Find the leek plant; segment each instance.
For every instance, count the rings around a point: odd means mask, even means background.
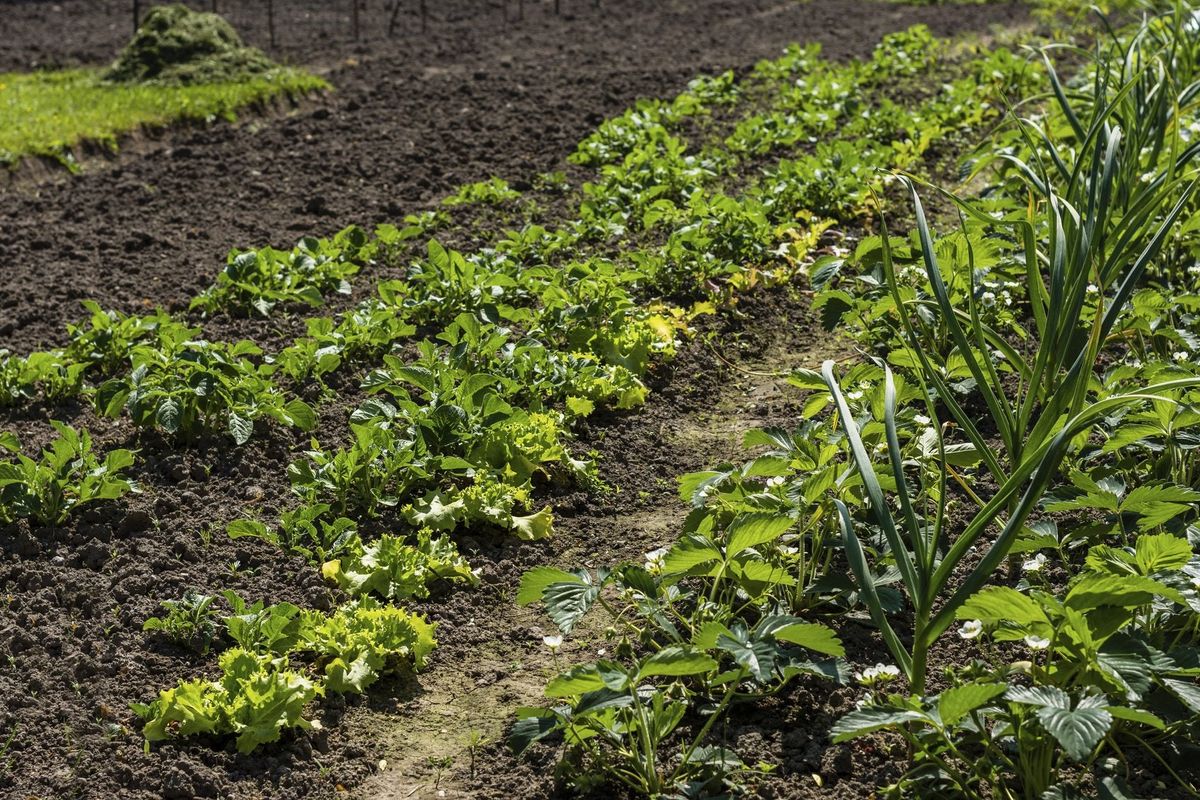
[[[949,468],[942,457],[936,463],[938,487],[933,492],[909,482],[897,432],[895,380],[890,369],[885,368],[884,424],[888,462],[881,469],[894,484],[899,517],[894,516],[855,419],[838,384],[833,361],[825,361],[822,372],[848,440],[854,464],[860,474],[871,521],[887,543],[913,611],[910,643],[906,645],[890,622],[862,542],[873,537],[860,532],[846,504],[835,499],[847,558],[864,602],[887,647],[916,695],[925,692],[928,651],[935,641],[955,620],[957,610],[986,583],[1011,549],[1026,520],[1054,479],[1075,438],[1107,415],[1149,401],[1163,401],[1175,390],[1200,386],[1200,378],[1184,378],[1151,385],[1142,390],[1108,397],[1088,406],[1057,427],[1049,438],[1027,449],[1027,454],[952,542],[946,524],[946,485]],[[970,551],[994,527],[999,528],[982,558],[963,576],[960,569]],[[926,402],[938,438],[937,449],[944,455],[945,446],[936,420],[934,402]],[[961,580],[948,599],[944,596],[954,576]]]
[[[1001,196],[1029,199],[1024,208],[1009,208],[1000,221],[946,192],[963,215],[1014,242],[1012,258],[1025,270],[1029,313],[1037,330],[997,330],[984,323],[975,297],[975,263],[969,236],[965,263],[944,273],[915,183],[903,178],[914,208],[919,249],[931,290],[927,298],[906,297],[897,278],[887,226],[881,226],[883,273],[898,310],[904,345],[926,391],[939,456],[931,467],[936,487],[910,482],[897,433],[895,384],[889,369],[886,374],[884,421],[888,461],[881,471],[894,488],[898,517],[887,504],[881,482],[829,361],[822,369],[867,496],[869,521],[887,543],[912,609],[911,637],[907,645],[887,619],[854,518],[839,500],[838,509],[847,558],[874,621],[915,694],[924,692],[928,649],[1006,557],[1076,441],[1105,416],[1151,401],[1171,403],[1177,390],[1200,385],[1192,376],[1091,400],[1097,357],[1188,205],[1195,187],[1193,165],[1200,143],[1184,147],[1179,128],[1180,111],[1197,106],[1195,14],[1179,5],[1174,13],[1144,23],[1135,35],[1096,53],[1083,88],[1067,89],[1044,52],[1053,99],[1044,123],[1018,119],[1009,147],[997,147],[989,161],[1003,167]],[[937,415],[942,408],[968,439],[999,489],[986,501],[949,465]],[[957,399],[943,366],[931,354],[945,352],[944,342],[965,361],[991,426]],[[962,483],[979,508],[957,536],[947,529],[945,484],[950,476]],[[946,284],[964,274],[970,283],[965,308]],[[991,540],[982,558],[967,570],[963,558],[986,537]],[[1003,359],[1014,371],[1013,380],[1003,381],[996,361]],[[1037,342],[1028,357],[1019,348],[1021,339]],[[947,598],[952,577],[959,581]]]
[[[933,297],[905,300],[896,277],[885,225],[883,232],[884,275],[898,308],[905,341],[928,382],[996,480],[1002,484],[1061,429],[1063,421],[1084,412],[1098,354],[1189,204],[1195,185],[1195,163],[1200,141],[1185,147],[1180,131],[1180,111],[1197,107],[1195,15],[1181,7],[1174,13],[1146,22],[1123,48],[1119,43],[1094,55],[1089,91],[1067,89],[1045,52],[1043,56],[1054,98],[1044,123],[1018,119],[1010,142],[993,142],[993,154],[982,163],[997,163],[1005,169],[1005,196],[1029,198],[1024,209],[1012,209],[1001,222],[945,192],[965,216],[1018,243],[1013,257],[1024,265],[1030,314],[1037,330],[998,331],[983,323],[976,299],[974,256],[968,241],[967,263],[949,274],[965,273],[970,283],[966,308],[957,307],[946,284],[919,195],[912,180],[904,179],[914,207],[920,250]],[[944,374],[929,357],[946,338],[969,370],[1008,461],[993,452],[977,417],[957,400]],[[1015,371],[1017,380],[1005,386],[991,351],[996,351]],[[1012,345],[1015,340],[1033,340],[1037,347],[1029,356]]]

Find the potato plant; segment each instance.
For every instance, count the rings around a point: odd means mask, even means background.
[[[130,356],[132,370],[127,377],[109,379],[98,388],[94,399],[98,413],[114,417],[125,411],[138,427],[158,429],[184,442],[195,441],[199,436],[225,430],[237,445],[244,444],[253,434],[256,420],[267,418],[308,431],[315,425],[315,414],[309,405],[296,398],[288,400],[270,379],[270,370],[249,360],[262,351],[248,340],[232,345],[195,339],[198,329],[174,326],[158,330],[155,341],[134,346]]]
[[[252,310],[263,316],[269,316],[278,305],[302,305],[313,307],[322,305],[328,293],[349,294],[351,289],[349,281],[374,255],[375,245],[360,227],[348,227],[329,239],[304,238],[290,251],[266,248],[229,254],[226,266],[213,286],[193,299],[190,308],[212,313],[220,310],[231,312]]]
[[[83,505],[106,500],[115,500],[138,487],[122,473],[134,463],[134,453],[125,449],[111,449],[101,458],[93,451],[90,434],[85,430],[79,431],[61,422],[52,420],[51,424],[58,435],[36,460],[21,453],[18,440],[11,434],[0,435],[0,448],[15,454],[14,459],[0,463],[0,521],[11,522],[20,519],[29,519],[34,524],[51,526],[64,523],[74,510]]]

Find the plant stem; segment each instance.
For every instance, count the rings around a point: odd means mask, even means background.
[[[715,722],[723,713],[735,695],[737,686],[746,674],[744,670],[736,680],[731,681],[722,699],[716,708],[687,749],[684,753],[679,767],[672,774],[673,780],[689,761],[693,752],[708,734]]]

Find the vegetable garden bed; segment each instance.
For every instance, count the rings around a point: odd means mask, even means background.
[[[232,251],[214,281],[182,262],[157,274],[190,282],[148,292],[166,311],[122,305],[120,286],[54,336],[63,308],[8,328],[15,353],[0,361],[6,465],[0,466],[5,641],[3,780],[21,796],[423,797],[662,796],[864,797],[879,792],[914,797],[1189,797],[1194,778],[1183,763],[1196,719],[1193,424],[1193,228],[1195,20],[1188,7],[1119,31],[1025,27],[940,38],[920,24],[875,37],[854,59],[832,59],[815,44],[790,46],[739,70],[698,72],[677,95],[645,75],[653,97],[575,131],[560,154],[531,156],[535,125],[510,142],[512,170],[423,185],[426,203],[364,220],[310,199],[299,215],[368,223],[282,247]],[[772,20],[845,12],[843,3],[754,9]],[[928,12],[975,23],[1001,11],[974,6]],[[246,148],[247,141],[211,132],[185,146]],[[957,199],[931,188],[971,178]],[[143,176],[163,166],[150,156],[129,166]],[[692,19],[638,11],[665,27]],[[1056,42],[1041,60],[1019,48]],[[896,22],[924,13],[893,5]],[[1058,58],[1070,36],[1085,48]],[[769,29],[752,14],[732,24]],[[49,201],[13,197],[14,210]]]

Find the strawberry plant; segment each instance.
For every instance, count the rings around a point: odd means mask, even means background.
[[[610,618],[607,635],[615,644],[614,656],[561,671],[544,689],[553,706],[521,709],[508,742],[518,754],[550,735],[561,735],[566,749],[558,775],[579,789],[613,779],[640,794],[653,796],[691,786],[717,792],[756,772],[727,747],[710,741],[733,703],[775,693],[796,675],[807,674],[843,679],[845,673],[835,658],[844,654],[841,643],[829,628],[788,615],[749,612],[750,622],[722,599],[721,583],[752,588],[751,607],[771,583],[787,582],[786,572],[756,566],[755,548],[776,538],[791,524],[789,519],[747,514],[729,524],[727,545],[686,536],[673,547],[653,574],[642,566],[625,564],[595,574],[540,567],[523,576],[518,603],[544,602],[548,616],[566,634],[596,605]],[[687,720],[690,708],[707,707],[703,722]],[[616,594],[613,602],[604,598],[606,589]],[[813,661],[811,653],[835,657]],[[700,578],[699,587],[688,578]]]
[[[1025,520],[1045,494],[1075,438],[1086,432],[1107,413],[1133,406],[1157,394],[1196,382],[1185,380],[1147,387],[1139,392],[1109,397],[1093,404],[1074,417],[1062,420],[1049,441],[1039,444],[1035,452],[1015,469],[988,501],[978,499],[979,509],[947,548],[943,544],[947,497],[944,489],[951,473],[941,452],[944,446],[939,426],[934,425],[940,464],[932,479],[938,488],[929,495],[934,503],[927,520],[917,515],[924,495],[929,492],[923,476],[913,487],[907,474],[899,443],[894,380],[888,369],[883,421],[886,437],[887,470],[893,484],[899,519],[887,501],[870,453],[862,442],[860,425],[851,412],[833,370],[833,362],[827,361],[821,371],[837,406],[839,422],[844,427],[855,466],[859,473],[873,529],[886,541],[913,610],[913,634],[911,647],[899,638],[875,589],[876,577],[869,564],[863,542],[868,539],[855,522],[847,504],[836,500],[846,556],[862,597],[891,654],[917,694],[924,693],[929,647],[950,625],[959,607],[986,582],[1023,532]],[[982,558],[960,579],[958,588],[947,598],[943,592],[956,569],[987,528],[994,523],[1001,528]],[[933,404],[927,402],[927,413],[936,420]]]
[[[1000,797],[1042,798],[1051,787],[1061,785],[1072,762],[1093,762],[1106,752],[1121,758],[1123,746],[1153,747],[1194,724],[1200,714],[1191,682],[1190,649],[1195,638],[1194,586],[1181,572],[1194,558],[1188,542],[1167,534],[1140,537],[1136,547],[1125,551],[1098,545],[1089,552],[1087,567],[1061,595],[1036,585],[1023,590],[1002,586],[987,587],[965,602],[957,611],[962,638],[1014,643],[1026,660],[1007,663],[1008,651],[987,648],[984,661],[953,674],[951,687],[935,696],[870,696],[864,705],[842,718],[831,732],[837,742],[885,729],[901,734],[915,750],[914,764],[901,782],[906,791],[924,793],[991,792]],[[1178,628],[1165,630],[1159,626],[1170,617],[1180,617]]]

